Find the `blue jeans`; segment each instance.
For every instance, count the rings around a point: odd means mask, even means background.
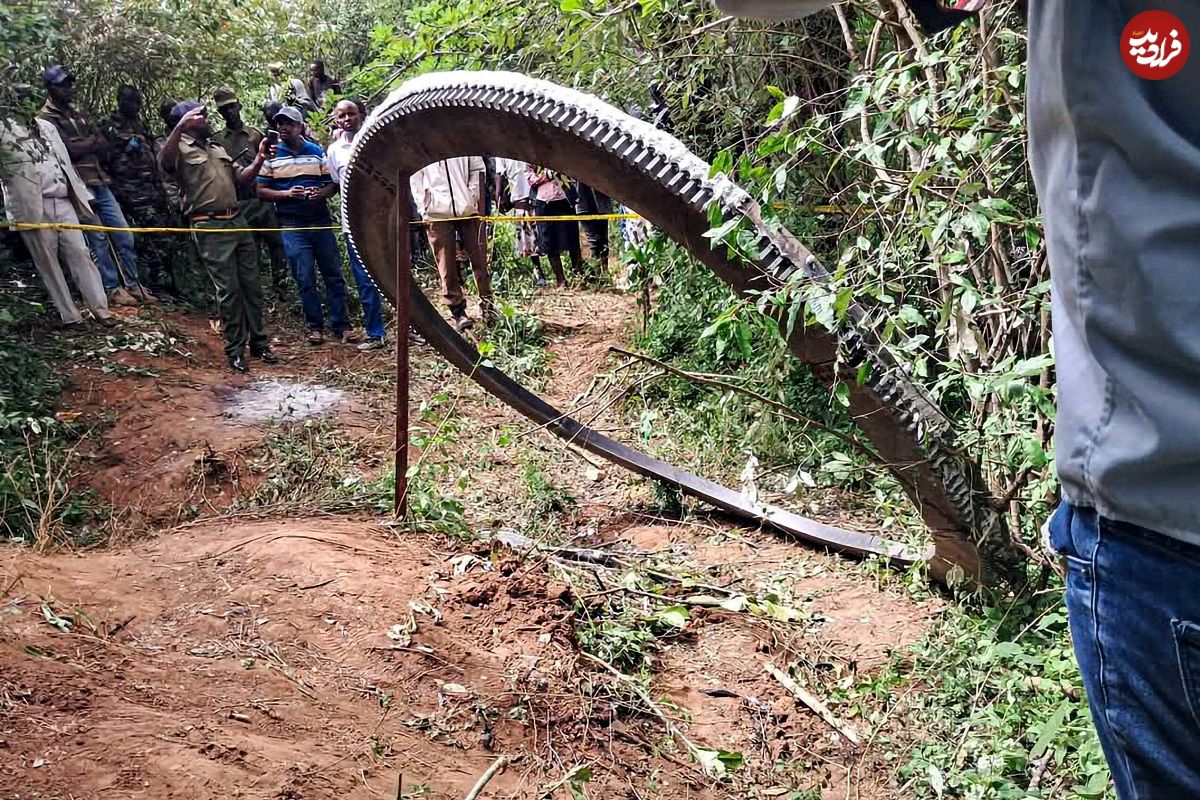
[[[374,283],[365,270],[350,240],[349,236],[345,236],[345,242],[350,262],[351,270],[356,283],[363,312],[365,333],[369,338],[383,340],[385,333],[381,300],[378,290]]]
[[[138,264],[133,234],[126,232],[113,233],[99,232],[85,232],[85,237],[94,260],[99,270],[106,292],[111,292],[123,284],[130,287],[139,287]],[[102,185],[89,187],[94,196],[92,206],[102,225],[110,227],[128,228],[128,224],[119,204],[109,187]],[[117,250],[117,261],[114,261],[110,240]]]
[[[341,254],[334,233],[329,230],[292,230],[284,228],[282,235],[284,249],[298,287],[305,320],[305,329],[321,331],[325,327],[321,296],[317,286],[316,274],[318,269],[324,284],[329,310],[329,324],[333,333],[339,336],[349,328],[345,284],[342,272]]]
[[[1065,558],[1068,573],[1066,595],[1073,644],[1082,673],[1092,716],[1120,799],[1159,800],[1200,797],[1200,548],[1132,525],[1099,517],[1094,510],[1062,503],[1050,522],[1051,545]]]

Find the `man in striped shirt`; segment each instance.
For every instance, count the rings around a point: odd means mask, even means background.
[[[299,109],[290,106],[279,109],[273,120],[280,138],[272,158],[267,161],[256,181],[259,196],[274,203],[285,250],[299,289],[309,344],[322,344],[325,324],[323,304],[317,285],[316,273],[318,269],[325,287],[330,328],[336,340],[347,344],[355,339],[349,325],[341,257],[327,201],[336,189],[326,165],[325,154],[321,146],[304,138],[304,121]]]

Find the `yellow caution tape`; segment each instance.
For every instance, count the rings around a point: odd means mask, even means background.
[[[146,234],[217,234],[328,230],[339,231],[341,226],[276,227],[272,228],[252,227],[233,228],[221,227],[115,227],[78,223],[40,223],[13,221],[0,223],[0,228],[8,228],[19,231],[58,230],[77,230],[85,232],[120,232]],[[433,223],[478,220],[490,223],[585,221],[602,221],[640,219],[640,215],[629,213],[611,213],[613,214],[538,216],[478,215],[457,217],[434,220],[414,220],[411,225],[427,225]]]
[[[115,227],[78,223],[40,223],[13,221],[0,223],[0,229],[7,228],[19,231],[58,230],[77,230],[85,232],[101,232],[147,234],[191,234],[278,233],[286,231],[341,230],[341,226],[273,227],[247,227],[235,228],[213,227]],[[556,215],[540,216],[480,215],[464,216],[433,220],[414,220],[411,225],[424,226],[432,223],[477,220],[488,223],[507,223],[613,221],[643,219],[640,215],[632,213],[611,213],[591,215]],[[863,207],[854,207],[831,205],[804,206],[799,210],[811,213],[851,214],[863,211]]]

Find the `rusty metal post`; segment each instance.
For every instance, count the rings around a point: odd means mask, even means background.
[[[396,278],[395,282],[396,360],[396,407],[394,463],[395,475],[394,514],[397,520],[404,520],[407,513],[410,379],[409,350],[411,273],[411,253],[410,240],[411,204],[408,174],[402,172],[398,179],[397,206],[392,225],[392,238],[394,243]]]

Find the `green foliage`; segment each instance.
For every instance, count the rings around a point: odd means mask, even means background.
[[[536,317],[520,311],[516,305],[505,298],[499,298],[497,319],[487,326],[486,339],[480,343],[479,350],[487,365],[493,365],[519,380],[535,379],[544,375],[548,366],[549,356],[545,348],[548,343],[543,327]]]
[[[85,544],[96,538],[96,527],[103,515],[92,493],[72,487],[77,443],[82,431],[55,418],[55,407],[67,380],[61,365],[71,357],[70,340],[40,337],[33,332],[34,319],[46,311],[31,270],[11,263],[7,255],[0,252],[0,361],[0,532],[4,536],[44,546],[69,542]]]
[[[575,505],[574,498],[565,490],[555,485],[543,470],[536,464],[526,464],[523,473],[530,513],[535,519],[563,513]]]
[[[975,611],[953,608],[926,639],[867,682],[846,690],[844,701],[865,713],[890,714],[903,719],[904,728],[922,730],[922,736],[897,773],[909,796],[923,798],[962,797],[974,800],[1006,800],[1018,798],[1104,798],[1109,776],[1090,722],[1068,636],[1066,613],[1054,592],[1040,600],[984,606]],[[1040,772],[1039,789],[1029,790],[1031,775]]]

